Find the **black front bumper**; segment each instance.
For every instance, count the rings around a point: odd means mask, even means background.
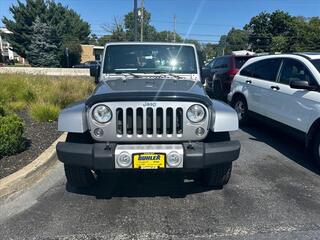
[[[65,142],[59,142],[56,147],[58,158],[60,161],[66,164],[81,166],[96,170],[111,170],[115,169],[114,151],[115,151],[116,144],[107,145],[103,143],[86,144]],[[239,157],[240,149],[240,145],[239,141],[227,141],[225,142],[203,143],[204,142],[187,143],[183,143],[184,150],[183,169],[198,169],[209,168],[219,164],[232,162]]]

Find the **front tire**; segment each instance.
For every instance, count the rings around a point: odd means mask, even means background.
[[[232,168],[232,162],[230,163],[221,164],[211,168],[202,170],[201,175],[201,183],[206,186],[212,187],[221,188],[228,183],[231,176]]]
[[[320,133],[318,133],[315,138],[313,142],[313,158],[317,166],[320,168]]]
[[[65,174],[67,179],[68,184],[70,184],[70,186],[77,188],[87,188],[93,185],[96,181],[96,180],[95,176],[91,170],[86,168],[72,165],[69,165],[65,164],[64,166],[65,170]]]
[[[248,108],[247,103],[244,97],[240,96],[238,97],[237,97],[233,100],[231,105],[235,110],[236,111],[238,116],[239,122],[240,125],[244,125],[248,123]]]

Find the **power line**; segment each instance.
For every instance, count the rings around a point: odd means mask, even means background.
[[[190,34],[184,33],[179,33],[177,34],[184,35],[196,36],[200,36],[215,37],[220,37],[224,35],[222,34],[223,35],[215,34],[208,34],[194,33],[188,33]]]
[[[237,27],[241,28],[243,26],[238,25],[228,24],[222,24],[206,23],[195,23],[192,25],[201,25],[205,26],[226,27]],[[161,23],[172,24],[172,22],[170,21],[155,20],[151,20],[152,23]],[[190,25],[193,23],[189,22],[176,22],[177,25]]]

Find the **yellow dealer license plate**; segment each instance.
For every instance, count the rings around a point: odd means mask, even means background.
[[[138,154],[133,154],[133,168],[138,169],[152,169],[165,168],[165,159],[166,155],[162,153],[140,153]]]

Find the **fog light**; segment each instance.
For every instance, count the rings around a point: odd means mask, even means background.
[[[204,128],[200,127],[198,127],[195,132],[196,135],[199,136],[200,136],[204,135],[205,131]]]
[[[132,159],[130,154],[127,152],[123,152],[118,156],[117,163],[120,167],[126,168],[129,167],[132,163]]]
[[[99,128],[95,128],[94,131],[94,135],[97,137],[102,137],[104,133],[103,129]]]
[[[167,157],[167,162],[168,166],[173,167],[177,167],[181,164],[182,160],[182,156],[176,152],[170,152]]]

